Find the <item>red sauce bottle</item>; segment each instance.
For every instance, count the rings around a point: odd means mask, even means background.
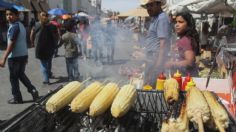
[[[185,91],[187,83],[191,81],[191,77],[189,73],[187,73],[189,74],[185,77],[182,88],[181,87],[181,91]]]

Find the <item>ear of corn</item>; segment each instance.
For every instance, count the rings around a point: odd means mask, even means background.
[[[167,79],[164,84],[164,96],[167,103],[172,103],[178,101],[179,95],[179,85],[177,81],[175,79],[171,78],[169,79]]]
[[[111,105],[115,97],[119,91],[119,88],[117,84],[115,83],[108,83],[102,90],[95,98],[92,102],[92,104],[90,106],[89,111],[89,115],[92,116],[97,116],[103,114]]]
[[[174,119],[172,118],[167,121],[164,121],[162,124],[161,132],[189,132],[189,121],[187,115],[186,109],[186,105],[184,103],[181,108],[180,116],[176,119]]]
[[[216,98],[211,92],[207,91],[203,91],[203,93],[205,97],[210,108],[211,114],[216,125],[219,130],[224,131],[224,128],[228,128],[229,123],[229,119],[228,115],[226,111],[223,107],[217,100]]]
[[[77,81],[72,81],[74,82],[71,82],[66,85],[60,90],[56,93],[50,98],[49,99],[46,104],[46,109],[49,113],[53,113],[58,111],[62,108],[68,105],[72,100],[80,91],[80,89],[81,83]]]
[[[134,86],[135,85],[128,85],[124,85],[119,92],[115,98],[112,104],[111,109],[112,116],[116,118],[119,117],[120,117],[127,113],[128,111],[134,103],[137,96],[137,92]]]
[[[91,83],[88,87],[87,87],[74,98],[71,103],[71,108],[72,112],[82,113],[82,112],[86,111],[89,107],[93,100],[96,96],[102,89],[102,85],[101,83],[96,81],[96,82]]]
[[[205,98],[202,93],[198,88],[194,87],[192,87],[187,93],[186,97],[187,107],[187,114],[190,121],[197,123],[199,126],[198,121],[200,123],[200,121],[204,123],[208,121],[210,117],[210,110]]]

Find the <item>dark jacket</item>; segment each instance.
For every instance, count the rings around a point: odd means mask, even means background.
[[[36,46],[35,48],[35,52],[36,58],[41,59],[49,59],[53,57],[54,51],[56,47],[56,38],[55,33],[56,35],[57,30],[55,26],[50,24],[44,25],[39,24],[41,23],[36,23],[35,27],[33,28],[35,29],[34,32],[35,39],[34,42]]]

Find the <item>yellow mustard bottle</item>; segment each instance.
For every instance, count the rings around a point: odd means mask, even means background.
[[[164,75],[164,73],[162,72],[157,79],[156,86],[156,90],[161,91],[165,90],[164,89],[164,85],[166,78]]]
[[[149,91],[152,90],[152,86],[148,85],[144,85],[143,88],[143,90]]]
[[[193,87],[197,86],[196,85],[194,81],[193,80],[192,78],[191,81],[188,82],[186,86],[185,91],[187,91]]]

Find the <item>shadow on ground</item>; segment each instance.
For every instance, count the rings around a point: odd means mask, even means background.
[[[56,77],[53,77],[53,79],[58,79],[55,81],[50,83],[51,85],[54,84],[68,82],[69,81],[67,75],[66,77],[60,76]]]

